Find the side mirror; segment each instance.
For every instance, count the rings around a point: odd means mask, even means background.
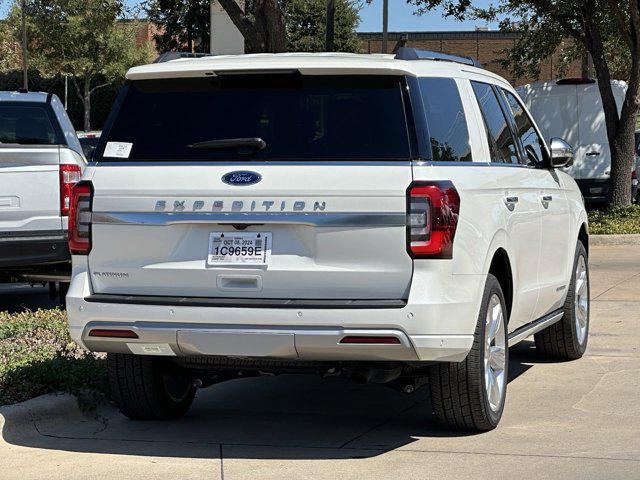
[[[551,139],[550,149],[551,151],[551,167],[556,168],[567,167],[573,165],[574,157],[574,152],[572,147],[566,141],[561,138],[556,137]]]

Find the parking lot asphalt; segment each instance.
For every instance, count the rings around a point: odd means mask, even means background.
[[[640,253],[640,246],[623,245],[591,247],[591,330],[587,354],[579,361],[557,362],[538,357],[530,340],[511,349],[508,395],[504,417],[496,430],[479,435],[445,430],[435,422],[426,387],[409,396],[377,385],[360,386],[344,380],[324,380],[311,376],[289,376],[250,378],[223,383],[200,392],[187,418],[167,423],[128,421],[109,406],[102,406],[96,414],[82,414],[70,396],[45,396],[14,406],[0,408],[0,479],[117,479],[121,478],[230,479],[466,479],[470,478],[595,479],[640,479]]]

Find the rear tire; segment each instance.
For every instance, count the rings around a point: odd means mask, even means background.
[[[508,365],[507,315],[506,304],[501,286],[495,276],[488,274],[471,351],[463,362],[438,364],[430,368],[429,377],[432,404],[438,419],[445,426],[457,429],[483,431],[494,429],[501,419],[506,396]]]
[[[588,259],[586,250],[582,242],[578,241],[576,247],[571,279],[563,309],[563,316],[561,320],[535,334],[534,338],[537,351],[542,355],[562,359],[577,359],[582,357],[586,349],[588,340],[590,301]]]
[[[186,413],[194,400],[196,389],[188,377],[180,374],[179,370],[169,359],[162,357],[150,357],[127,354],[110,354],[107,357],[109,381],[113,400],[124,415],[132,419],[141,420],[162,420],[178,418]]]

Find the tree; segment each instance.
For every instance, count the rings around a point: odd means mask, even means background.
[[[285,18],[279,0],[245,0],[244,9],[234,0],[217,0],[242,34],[245,40],[245,48],[250,53],[266,52],[277,53],[286,51],[286,33]]]
[[[151,51],[148,45],[136,46],[137,20],[125,18],[127,13],[121,0],[29,0],[27,7],[29,50],[33,65],[43,73],[51,75],[61,74],[69,76],[84,107],[84,130],[91,130],[91,97],[94,92],[108,85],[116,79],[121,78],[129,67],[149,61]],[[15,24],[18,13],[15,5],[8,21]]]
[[[22,66],[22,61],[19,44],[15,40],[16,35],[19,35],[19,32],[15,32],[13,27],[10,23],[0,21],[0,51],[2,54],[0,57],[0,72],[20,69]]]
[[[287,41],[287,51],[319,52],[325,50],[326,20],[326,0],[282,0],[281,4],[286,21]],[[335,9],[334,50],[344,52],[359,52],[361,48],[360,42],[355,31],[360,21],[359,17],[360,3],[349,0],[335,0]]]
[[[235,0],[218,0],[236,26],[244,36],[247,51],[254,53],[260,52],[309,51],[324,51],[326,26],[326,0],[246,0],[243,10]],[[335,49],[342,51],[359,51],[359,44],[355,31],[359,21],[360,1],[350,0],[336,0]]]
[[[522,35],[506,60],[516,74],[539,72],[539,61],[560,49],[566,61],[575,58],[582,52],[587,52],[592,59],[604,110],[607,134],[611,153],[610,205],[628,205],[631,200],[629,179],[635,155],[634,136],[637,115],[640,108],[640,6],[638,0],[500,0],[496,6],[488,9],[474,9],[469,0],[407,0],[412,4],[419,6],[421,14],[436,7],[442,7],[445,15],[460,19],[467,15],[493,20],[502,16],[508,16],[501,23],[501,28],[522,31]],[[628,84],[628,89],[619,115],[611,84],[612,73],[623,75]]]
[[[159,51],[177,51],[186,49],[190,52],[208,52],[210,39],[210,0],[151,0],[143,6],[150,21],[163,28],[153,36]]]

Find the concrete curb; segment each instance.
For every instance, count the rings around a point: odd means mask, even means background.
[[[591,235],[589,239],[589,244],[592,246],[623,245],[640,245],[640,234],[628,234],[624,235]]]
[[[0,407],[0,440],[5,434],[21,432],[25,433],[36,429],[34,422],[43,418],[50,418],[54,417],[67,418],[73,415],[77,415],[79,411],[77,400],[75,397],[69,394],[47,394],[17,404],[4,406]]]

